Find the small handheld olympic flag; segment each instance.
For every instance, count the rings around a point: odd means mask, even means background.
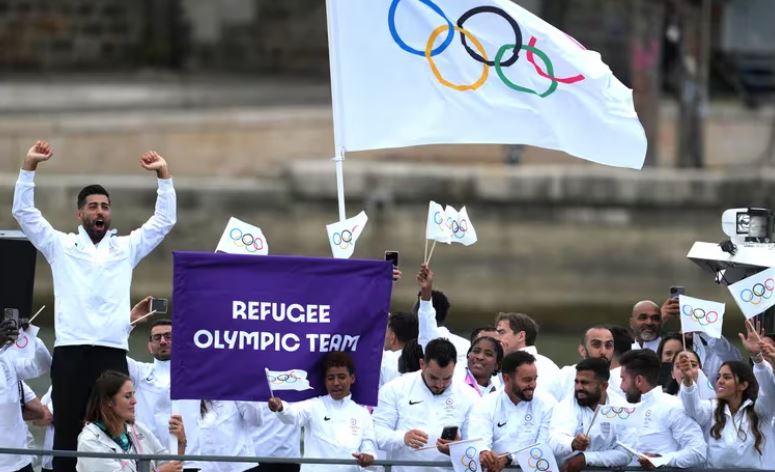
[[[477,235],[472,223],[469,218],[465,206],[459,212],[449,205],[445,209],[446,221],[447,227],[451,236],[451,242],[469,246],[477,242]]]
[[[482,439],[469,439],[460,441],[449,443],[450,457],[454,472],[462,472],[481,471],[482,469],[480,462],[480,452],[486,449],[485,445]]]
[[[773,296],[775,289],[775,268],[770,268],[728,286],[729,291],[746,318],[749,319],[759,314],[764,312],[775,304],[775,296]]]
[[[644,459],[650,462],[656,469],[669,463],[670,458],[662,456],[648,456],[639,452],[633,448],[621,442],[617,441],[616,444],[624,449],[633,456],[638,459]]]
[[[679,296],[681,330],[684,334],[692,332],[703,332],[716,339],[720,338],[722,334],[722,330],[723,318],[725,310],[725,304],[682,295]]]
[[[447,218],[444,208],[439,204],[433,201],[430,201],[427,221],[426,226],[426,240],[432,240],[449,244],[452,240],[452,236],[449,227],[446,223]]]
[[[11,356],[15,356],[19,358],[30,359],[35,357],[36,345],[36,338],[41,328],[30,324],[27,330],[20,330],[17,338],[10,346],[9,352]]]
[[[270,388],[270,392],[274,395],[273,391],[284,390],[291,390],[300,391],[314,389],[309,385],[308,374],[305,370],[297,369],[291,369],[284,371],[277,371],[265,369]]]
[[[553,451],[548,445],[537,443],[515,452],[516,460],[519,464],[522,471],[526,472],[559,471]]]
[[[260,228],[244,222],[236,218],[231,217],[228,222],[225,230],[221,237],[215,252],[223,252],[232,254],[255,255],[268,255],[268,243]]]
[[[333,256],[335,258],[347,259],[351,257],[354,251],[355,245],[367,222],[368,218],[365,212],[361,211],[359,214],[346,220],[333,223],[326,226],[329,241]]]

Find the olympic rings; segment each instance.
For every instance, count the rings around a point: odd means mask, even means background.
[[[541,94],[529,88],[520,86],[510,81],[503,73],[500,60],[506,50],[515,48],[516,45],[504,45],[499,50],[495,58],[495,64],[496,72],[503,82],[509,87],[515,90],[523,92],[537,95],[544,98],[554,93],[557,88],[557,81],[552,80],[548,89]],[[550,76],[553,74],[553,66],[547,55],[540,50],[532,46],[524,46],[523,44],[522,49],[532,52],[538,55],[540,59],[544,62],[547,72]],[[530,39],[532,43],[534,38]]]
[[[460,459],[462,464],[465,468],[467,472],[477,472],[478,470],[476,458],[477,449],[473,447],[468,447]]]
[[[236,246],[242,248],[244,247],[247,252],[254,253],[264,248],[264,240],[260,237],[256,237],[249,233],[243,233],[241,229],[237,228],[232,228],[229,233],[230,238],[231,238]]]
[[[433,217],[434,221],[437,225],[441,225],[443,221],[443,216],[441,212],[437,211],[438,212],[435,212]]]
[[[515,44],[520,47],[515,48],[512,57],[502,63],[505,66],[509,66],[515,63],[518,59],[518,54],[522,44],[522,33],[516,21],[501,9],[493,6],[481,6],[470,9],[466,12],[458,19],[457,24],[463,31],[463,23],[475,14],[487,12],[493,13],[502,17],[507,21],[514,31],[515,35]],[[494,61],[487,61],[486,57],[482,57],[470,48],[466,42],[466,38],[465,34],[461,34],[461,40],[463,45],[471,57],[490,66],[494,66]]]
[[[346,229],[340,232],[333,233],[332,237],[332,241],[334,245],[338,246],[342,249],[347,249],[352,243],[354,235],[359,225],[355,225],[351,230]]]
[[[431,49],[436,38],[445,28],[449,29],[449,25],[442,25],[434,30],[429,37],[425,51],[425,56],[429,63],[433,73],[441,84],[459,91],[475,90],[485,83],[488,77],[489,71],[486,61],[487,56],[484,48],[480,42],[466,30],[458,26],[453,27],[457,31],[464,37],[468,35],[473,44],[480,50],[485,59],[482,72],[479,78],[473,83],[465,85],[458,85],[448,81],[442,77],[435,63],[432,58]]]
[[[465,236],[468,228],[467,220],[463,219],[459,220],[458,221],[448,216],[446,226],[455,237],[462,240]]]
[[[533,65],[538,75],[553,81],[567,84],[571,84],[585,79],[582,74],[578,74],[575,76],[563,78],[558,78],[544,72],[535,62],[534,56],[532,51],[528,50],[527,54],[527,58],[529,62]],[[531,37],[528,45],[534,48],[537,41],[535,37]],[[501,64],[504,65],[509,65],[507,61]]]
[[[29,338],[23,333],[22,332],[15,342],[16,347],[20,349],[24,349],[29,343]]]
[[[395,25],[395,16],[398,3],[402,0],[393,0],[390,6],[388,16],[388,24],[391,35],[393,39],[403,50],[416,55],[425,56],[426,52],[411,48],[405,43],[398,34]],[[454,37],[453,24],[446,16],[439,6],[428,0],[418,0],[422,3],[426,5],[441,16],[446,22],[449,29],[447,36],[442,44],[431,52],[431,55],[434,56],[444,51],[452,41]]]
[[[277,375],[278,376],[270,375],[268,376],[269,382],[276,385],[283,384],[291,384],[302,379],[302,377],[297,376],[292,370],[289,374],[285,374],[285,373]]]
[[[535,471],[544,472],[550,472],[550,464],[548,460],[543,457],[543,451],[539,448],[535,447],[530,450],[530,456],[528,459],[528,466]]]
[[[756,305],[760,304],[763,300],[767,300],[771,298],[775,289],[775,279],[771,278],[767,278],[763,283],[759,282],[755,284],[750,288],[746,288],[741,291],[739,297],[744,302]]]
[[[628,419],[636,410],[636,408],[620,407],[612,407],[605,407],[601,408],[600,413],[606,418],[611,419],[618,418],[622,420]]]
[[[480,6],[469,9],[459,17],[454,26],[442,9],[430,0],[418,0],[439,15],[446,23],[433,29],[423,51],[410,47],[398,34],[395,23],[397,7],[401,0],[392,0],[388,14],[388,29],[393,40],[401,49],[411,54],[426,57],[433,74],[440,84],[458,91],[473,91],[481,87],[488,80],[488,67],[495,67],[498,76],[506,86],[518,92],[533,94],[543,98],[547,97],[556,91],[558,83],[571,84],[584,80],[585,76],[581,74],[567,77],[555,77],[552,62],[546,54],[536,47],[537,38],[531,37],[527,45],[523,44],[522,32],[517,21],[501,8],[490,6]],[[483,69],[478,79],[469,84],[455,84],[444,78],[439,71],[433,57],[445,51],[451,43],[455,32],[459,32],[462,45],[468,54],[475,60],[483,64]],[[514,31],[514,43],[501,46],[498,50],[494,59],[490,61],[482,44],[472,33],[463,26],[468,19],[480,13],[492,13],[505,19]],[[541,93],[526,87],[518,85],[508,79],[502,69],[517,62],[521,50],[527,51],[527,59],[537,74],[551,82],[547,89]],[[446,35],[440,46],[433,48],[435,41],[445,31]],[[509,50],[513,51],[509,59],[503,60],[504,53]],[[543,68],[536,63],[535,56],[539,57],[544,66]],[[586,49],[576,41],[573,40],[580,48]],[[468,44],[473,43],[473,48]]]
[[[692,317],[694,320],[696,322],[702,326],[707,326],[714,323],[718,321],[720,315],[715,311],[711,310],[706,312],[703,308],[694,308],[689,305],[683,305],[681,310],[683,315],[686,316]]]

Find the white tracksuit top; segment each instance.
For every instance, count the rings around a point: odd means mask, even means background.
[[[427,447],[435,444],[445,426],[457,426],[463,439],[469,438],[469,416],[474,404],[479,401],[479,396],[473,389],[464,383],[454,380],[441,395],[435,395],[429,390],[421,376],[421,371],[406,374],[386,384],[380,389],[378,405],[373,413],[373,417],[377,441],[379,449],[385,451],[390,459],[400,460],[449,461],[449,457],[439,452],[434,448],[421,451],[417,451],[404,444],[404,434],[411,429],[420,429],[429,435]],[[393,467],[394,472],[419,472],[424,469],[414,467]],[[449,470],[432,468],[428,470]]]
[[[358,452],[370,454],[376,459],[376,442],[372,417],[366,408],[353,402],[350,395],[341,400],[334,400],[329,394],[294,403],[283,402],[283,410],[276,415],[285,423],[304,427],[304,456],[312,458],[330,458],[353,459],[352,454]],[[356,471],[362,469],[357,466],[313,464],[302,464],[301,471]]]

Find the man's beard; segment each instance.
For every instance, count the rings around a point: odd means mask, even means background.
[[[594,405],[598,404],[601,398],[601,392],[597,391],[598,392],[586,392],[585,390],[586,395],[583,399],[578,397],[578,392],[576,392],[576,399],[579,405],[585,407],[590,407]]]
[[[651,341],[655,340],[658,336],[658,330],[650,331],[652,330],[641,330],[640,334],[640,338],[644,341]]]
[[[156,360],[163,361],[169,361],[171,358],[171,354],[169,353],[165,354],[158,354],[154,355],[154,357]]]
[[[639,403],[641,400],[642,393],[639,391],[632,392],[628,391],[626,393],[625,391],[626,400],[630,403]]]
[[[98,230],[93,222],[89,222],[82,220],[82,225],[87,234],[90,238],[95,244],[101,241],[107,233],[110,225],[108,221],[105,221],[103,227]]]
[[[512,390],[512,392],[516,397],[522,401],[531,401],[533,397],[534,391],[535,390],[530,390],[529,397],[528,396],[523,389],[521,389],[514,387]]]

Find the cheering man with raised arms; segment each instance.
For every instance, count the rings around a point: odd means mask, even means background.
[[[50,264],[53,277],[55,301],[55,346],[51,371],[53,407],[56,412],[54,450],[76,450],[78,435],[83,425],[86,403],[93,384],[103,371],[116,370],[127,373],[127,337],[130,327],[130,288],[133,268],[162,241],[176,221],[175,193],[166,161],[155,151],[145,152],[140,159],[140,166],[158,176],[157,202],[154,215],[139,228],[120,238],[111,229],[111,201],[108,193],[101,185],[89,185],[78,192],[76,217],[80,222],[77,233],[64,233],[53,228],[34,205],[34,176],[39,164],[53,157],[52,147],[44,141],[37,141],[28,151],[15,187],[13,213],[24,233]],[[54,471],[71,471],[75,469],[75,458],[54,458]]]

